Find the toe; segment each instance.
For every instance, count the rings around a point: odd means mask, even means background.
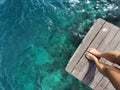
[[[86,58],[91,60],[93,58],[90,58],[94,56],[88,52],[85,53]]]
[[[97,57],[96,57],[90,53],[88,52],[86,52],[85,55],[87,59],[95,61],[96,60],[98,60]]]
[[[99,52],[94,48],[88,48],[87,51],[88,52],[97,57],[100,57],[101,53]]]
[[[88,48],[87,51],[90,52],[91,48]]]
[[[89,53],[87,51],[85,54],[86,58],[90,59],[89,58]]]

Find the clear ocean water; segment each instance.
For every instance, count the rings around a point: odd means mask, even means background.
[[[79,81],[65,71],[65,67],[67,64],[70,58],[88,31],[90,27],[96,19],[100,17],[111,22],[116,25],[120,26],[120,0],[0,0],[0,90],[92,90],[90,88]]]

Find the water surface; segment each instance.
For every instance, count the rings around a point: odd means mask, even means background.
[[[105,19],[119,26],[120,24],[120,4],[119,0],[0,0],[0,90],[92,90],[81,82],[76,79],[65,71],[65,67],[67,64],[70,58],[88,31],[90,27],[96,19],[100,17]]]

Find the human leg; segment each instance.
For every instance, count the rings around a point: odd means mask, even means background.
[[[89,59],[94,61],[99,71],[110,80],[113,85],[116,89],[116,90],[120,90],[120,77],[119,79],[120,75],[120,70],[112,66],[110,66],[99,61],[98,61],[97,57],[96,57],[88,52],[86,52],[86,57]]]
[[[93,48],[89,48],[87,51],[92,54],[96,56],[97,57],[102,57],[114,63],[116,63],[120,65],[120,52],[116,51],[112,51],[104,52],[100,52]]]
[[[86,56],[89,60],[93,60],[95,62],[96,66],[101,73],[105,76],[106,76],[106,72],[105,71],[108,65],[105,64],[99,61],[97,57],[88,52],[86,52],[85,56],[86,54]]]

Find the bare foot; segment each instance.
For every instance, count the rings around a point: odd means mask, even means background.
[[[85,55],[89,60],[94,60],[92,61],[98,62],[98,58],[90,53],[88,52],[86,52]]]
[[[92,54],[97,57],[101,57],[101,52],[98,51],[94,48],[88,48],[87,51],[88,52]]]
[[[93,60],[95,63],[98,69],[102,74],[106,76],[106,71],[109,66],[101,62],[99,62],[97,57],[92,54],[88,52],[85,53],[86,57],[90,60]]]

